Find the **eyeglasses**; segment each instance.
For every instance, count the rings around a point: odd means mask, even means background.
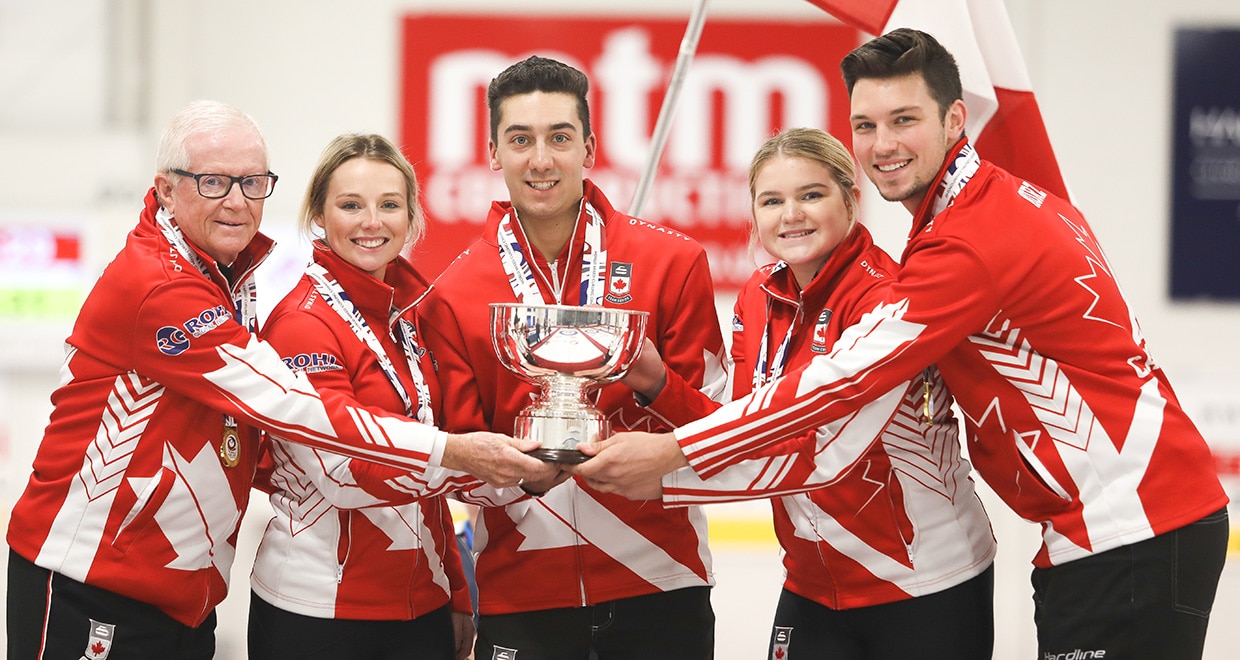
[[[238,177],[222,174],[213,174],[209,173],[197,174],[183,170],[172,168],[171,172],[178,175],[192,178],[196,181],[198,193],[203,197],[213,199],[226,197],[230,192],[234,184],[239,184],[243,196],[249,199],[258,200],[265,199],[271,195],[278,177],[273,173],[250,175]]]

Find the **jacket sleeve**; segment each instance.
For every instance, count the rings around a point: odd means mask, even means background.
[[[851,470],[868,450],[887,433],[893,418],[910,393],[916,395],[917,385],[911,383],[896,388],[859,410],[819,428],[814,432],[774,445],[760,456],[746,458],[704,479],[688,467],[670,473],[663,478],[663,501],[666,506],[680,506],[762,499],[804,492],[829,486]]]
[[[727,370],[724,345],[715,306],[715,294],[705,253],[699,250],[685,274],[683,287],[672,287],[660,298],[662,326],[655,329],[653,339],[667,367],[668,381],[660,395],[646,408],[672,427],[701,417],[713,411],[726,398]]]
[[[143,300],[133,321],[132,363],[140,375],[225,413],[296,443],[387,464],[420,475],[439,465],[447,440],[446,434],[435,428],[362,405],[338,390],[320,391],[302,374],[293,374],[274,349],[232,319],[231,307],[209,282],[186,275],[155,287]]]
[[[273,435],[272,452],[277,468],[272,482],[283,481],[282,487],[303,487],[307,479],[335,507],[344,509],[409,503],[421,497],[443,493],[456,488],[477,483],[476,479],[465,473],[435,467],[416,473],[286,441]],[[320,392],[333,391],[350,398],[356,398],[353,380],[360,365],[349,363],[349,356],[336,333],[319,318],[308,312],[293,311],[273,316],[263,331],[264,339],[283,355],[333,355],[340,368],[319,370],[307,374],[308,381]]]
[[[827,354],[725,406],[708,417],[683,426],[674,431],[694,471],[705,479],[794,433],[804,432],[843,418],[907,381],[951,350],[994,315],[997,308],[995,287],[983,260],[965,243],[935,237],[906,257],[906,262],[883,304],[849,327]]]
[[[430,352],[440,387],[443,414],[441,423],[445,429],[454,432],[463,432],[489,430],[484,414],[477,381],[467,355],[467,345],[459,325],[459,320],[443,296],[442,289],[433,287],[422,300],[417,309],[419,328],[423,343]]]
[[[720,407],[721,403],[713,399],[701,390],[696,388],[673,369],[667,369],[666,383],[656,398],[648,404],[647,408],[672,428],[704,417]]]

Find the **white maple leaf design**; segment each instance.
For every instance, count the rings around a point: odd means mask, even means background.
[[[178,556],[166,567],[181,570],[194,571],[214,565],[227,584],[235,550],[230,541],[240,516],[239,507],[233,496],[228,479],[212,445],[206,443],[191,460],[187,460],[170,444],[165,443],[163,460],[165,469],[172,471],[176,478],[167,497],[155,514],[155,520]]]

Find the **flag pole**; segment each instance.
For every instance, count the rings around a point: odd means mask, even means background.
[[[677,60],[656,123],[645,165],[637,186],[628,213],[633,216],[640,216],[649,194],[653,179],[664,147],[666,143],[681,88],[690,63],[693,59],[704,24],[709,0],[697,0],[690,16],[689,22],[682,40]]]

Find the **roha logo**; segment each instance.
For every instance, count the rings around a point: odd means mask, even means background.
[[[198,316],[187,321],[183,324],[186,331],[195,338],[200,337],[209,331],[217,327],[226,321],[232,318],[231,314],[222,304],[214,308],[202,311]]]
[[[190,345],[190,337],[200,337],[233,317],[224,305],[219,305],[214,308],[204,310],[194,317],[182,323],[182,327],[168,326],[161,327],[156,334],[156,341],[158,350],[167,355],[174,356],[184,352]]]
[[[282,358],[287,368],[295,372],[316,373],[344,369],[335,356],[329,353],[300,353],[293,356]]]

